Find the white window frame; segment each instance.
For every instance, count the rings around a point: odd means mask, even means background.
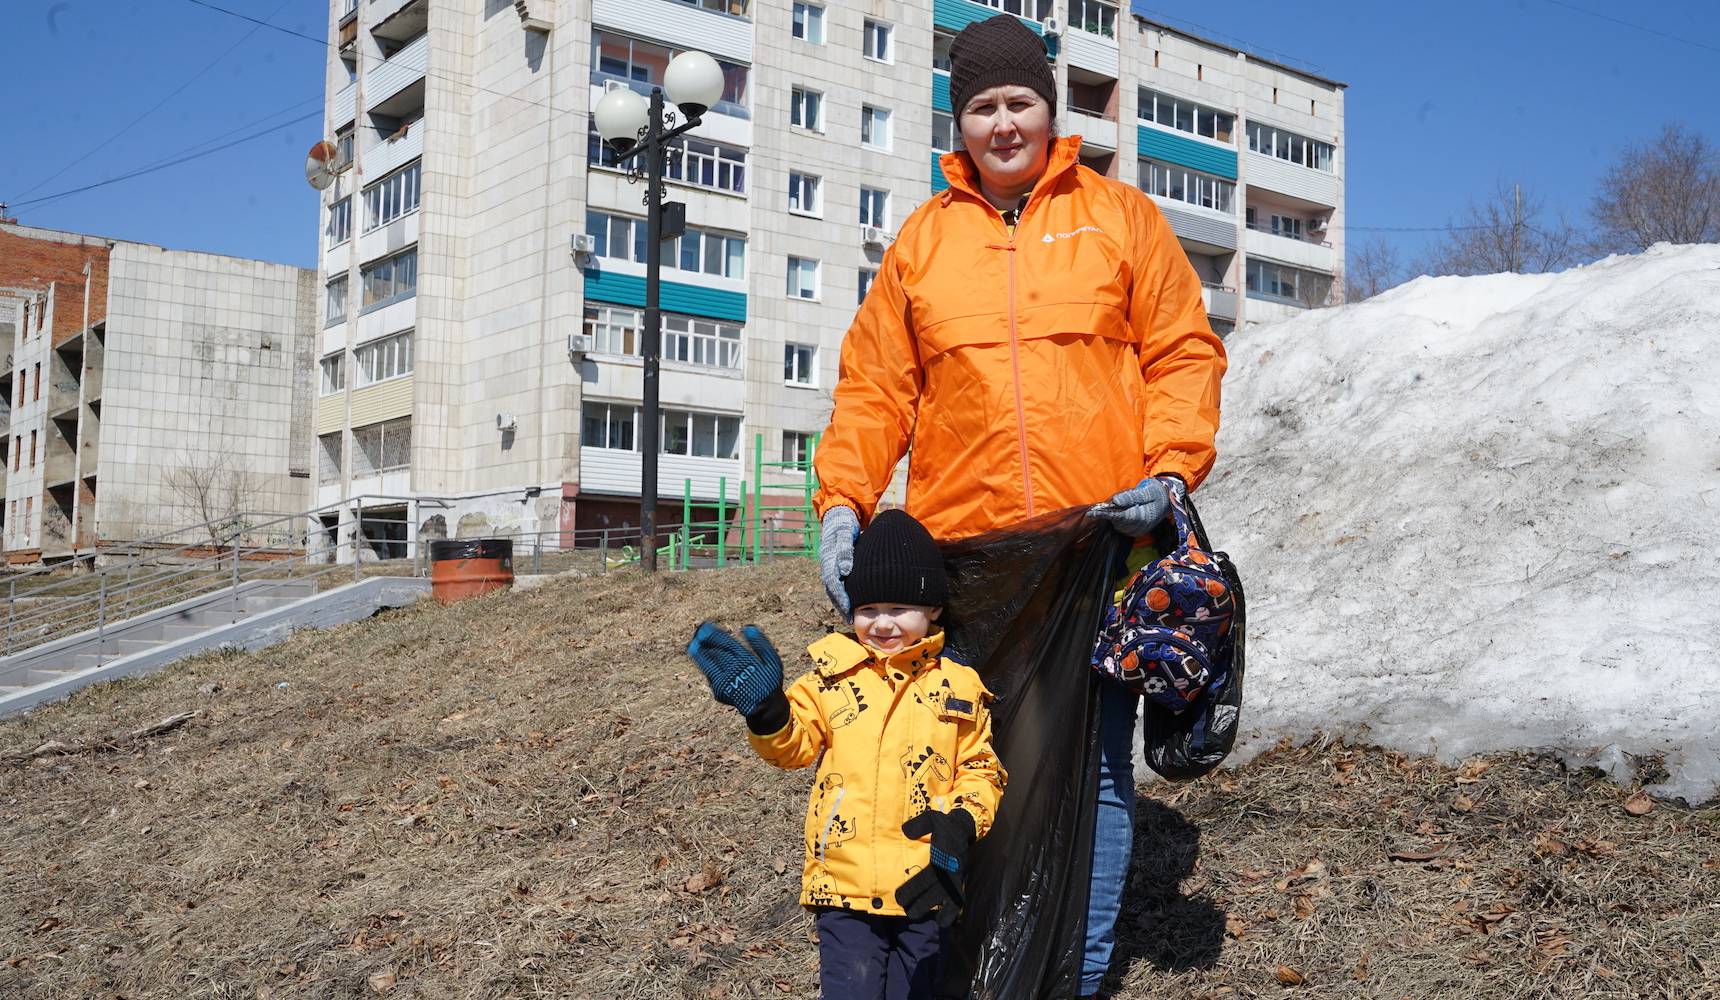
[[[339,431],[318,435],[318,484],[338,483],[342,477],[344,432]]]
[[[678,142],[681,152],[679,156],[670,158],[664,176],[672,182],[728,194],[744,195],[746,191],[746,150],[717,143],[683,136]],[[709,183],[704,179],[706,172],[711,176]]]
[[[345,359],[344,350],[323,357],[319,362],[320,376],[320,396],[328,396],[338,394],[345,390]]]
[[[1052,0],[972,0],[980,5],[999,10],[1003,12],[1036,21],[1042,21],[1052,13]]]
[[[803,463],[812,458],[815,452],[815,442],[818,436],[818,432],[783,430],[782,438],[781,461],[785,463]]]
[[[639,407],[633,404],[598,400],[587,400],[582,403],[581,414],[581,447],[587,447],[637,453],[639,441],[638,428],[640,420]],[[587,423],[595,418],[601,420],[604,427],[604,436],[601,443],[593,443],[586,431]],[[614,431],[624,426],[630,426],[632,439],[630,446],[624,447],[610,443],[611,438],[617,436]]]
[[[784,385],[803,388],[818,388],[817,366],[818,345],[793,342],[784,342]]]
[[[822,218],[822,180],[820,176],[798,171],[790,171],[788,187],[788,213],[817,218]]]
[[[379,259],[361,267],[361,296],[367,298],[370,284],[366,279],[368,275],[374,273],[386,264],[390,267],[390,293],[360,305],[361,312],[380,307],[389,303],[415,296],[417,272],[417,246],[415,244],[399,252]],[[407,258],[411,259],[413,278],[411,285],[407,287],[397,276],[402,264]]]
[[[1246,128],[1246,137],[1249,150],[1300,166],[1326,173],[1335,173],[1335,148],[1333,144],[1311,138],[1289,130],[1250,120]]]
[[[745,280],[746,238],[732,234],[688,226],[682,236],[664,242],[662,257],[664,265],[686,273],[693,273],[736,280]],[[685,267],[685,252],[691,245],[698,259],[694,268]],[[715,271],[711,269],[713,254],[717,258]],[[738,247],[738,257],[734,252]]]
[[[873,268],[861,268],[857,269],[857,285],[858,299],[857,304],[863,304],[872,284],[877,280],[878,270]]]
[[[742,364],[743,329],[738,325],[705,318],[676,314],[664,314],[662,318],[661,358],[666,361],[739,372]]]
[[[325,326],[331,326],[345,321],[352,306],[348,276],[345,272],[331,278],[325,285]],[[335,305],[337,298],[340,304],[340,311],[335,313]],[[337,296],[337,286],[339,291]]]
[[[412,348],[413,330],[408,330],[368,341],[355,347],[353,352],[355,381],[354,388],[363,388],[411,375],[413,370]]]
[[[797,0],[792,4],[791,17],[791,37],[813,44],[821,45],[825,43],[824,22],[825,8],[821,5]]]
[[[861,111],[861,144],[870,148],[886,151],[891,150],[892,116],[890,109],[863,103]]]
[[[1237,139],[1236,133],[1237,117],[1235,113],[1142,85],[1137,91],[1137,119],[1154,124],[1161,128],[1171,129],[1202,137],[1216,143],[1234,147]],[[1228,119],[1228,139],[1219,137],[1218,118]],[[1169,121],[1161,121],[1157,116],[1162,113],[1169,114]],[[1204,130],[1209,119],[1211,123],[1211,132]],[[1186,127],[1181,116],[1187,112]]]
[[[893,26],[887,22],[872,18],[865,18],[863,22],[862,45],[863,55],[867,60],[885,64],[893,64]]]
[[[790,255],[787,259],[785,294],[787,298],[815,302],[820,300],[820,277],[821,265],[818,259]],[[809,288],[807,283],[796,280],[797,275],[803,277],[810,273]],[[803,290],[809,290],[810,294],[803,294]]]
[[[859,221],[862,226],[873,226],[887,231],[889,227],[889,191],[862,185],[859,192]]]
[[[823,92],[799,85],[793,85],[791,89],[790,126],[823,133]]]
[[[1236,182],[1177,165],[1141,158],[1138,164],[1138,186],[1148,194],[1229,215],[1234,212]]]
[[[350,195],[328,206],[328,247],[332,248],[346,243],[351,237],[351,215],[352,199]]]
[[[1110,0],[1069,0],[1068,6],[1069,28],[1109,39],[1115,39],[1116,35],[1115,25],[1118,13],[1118,5]]]
[[[942,153],[955,151],[959,136],[955,126],[955,115],[933,110],[932,116],[932,130],[931,147],[933,151]]]
[[[363,190],[365,217],[364,233],[368,233],[417,211],[421,197],[421,161],[416,160],[390,173]]]
[[[643,332],[642,316],[639,310],[628,307],[599,303],[587,303],[584,309],[583,324],[584,332],[591,337],[595,352],[620,356],[634,357],[639,355]]]
[[[738,460],[740,453],[741,419],[740,415],[678,409],[665,409],[660,413],[659,454],[723,460]],[[686,451],[672,451],[667,447],[670,427],[675,425],[684,435]],[[701,454],[698,447],[702,430],[708,430],[711,447],[711,454]],[[732,433],[729,454],[721,454],[721,443],[725,436],[725,425]]]

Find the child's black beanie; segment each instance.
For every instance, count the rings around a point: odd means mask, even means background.
[[[948,581],[941,553],[928,530],[904,510],[890,509],[876,515],[855,543],[852,568],[846,579],[847,592],[853,608],[874,603],[893,603],[942,607],[948,599]]]

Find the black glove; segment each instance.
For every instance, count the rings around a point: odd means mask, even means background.
[[[895,892],[895,899],[910,919],[921,919],[936,911],[938,924],[947,928],[954,922],[963,905],[962,884],[965,879],[968,855],[976,839],[976,826],[972,815],[962,808],[955,808],[946,813],[926,810],[902,824],[903,835],[916,840],[929,834],[931,838],[931,854],[929,864],[906,880]]]

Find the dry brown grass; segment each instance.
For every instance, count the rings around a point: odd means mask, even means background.
[[[733,714],[715,705],[678,650],[701,617],[759,622],[786,650],[815,637],[831,622],[810,563],[647,578],[632,570],[439,608],[426,604],[249,655],[204,657],[153,677],[94,689],[0,727],[0,755],[46,742],[94,743],[190,708],[204,713],[176,732],[112,750],[0,765],[0,997],[683,997],[814,996],[816,959],[808,919],[794,904],[806,774],[780,774],[750,758]],[[1337,998],[1720,997],[1720,845],[1716,815],[1658,804],[1644,817],[1628,813],[1626,792],[1538,757],[1509,756],[1452,768],[1389,752],[1332,745],[1274,750],[1239,770],[1142,800],[1138,856],[1116,970],[1120,998],[1323,997]]]

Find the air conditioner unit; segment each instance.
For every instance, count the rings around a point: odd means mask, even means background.
[[[1054,37],[1060,37],[1063,33],[1063,26],[1060,19],[1054,14],[1046,17],[1042,22],[1042,31],[1045,36]]]
[[[618,89],[623,89],[629,87],[625,81],[610,79],[604,81],[604,86],[605,94]]]
[[[588,334],[579,333],[568,335],[568,352],[571,358],[577,358],[591,352],[594,348],[594,338]]]
[[[863,245],[883,247],[886,239],[886,234],[882,228],[868,225],[862,227],[861,237]]]
[[[1318,217],[1309,221],[1309,229],[1316,231],[1323,231],[1327,229],[1331,220],[1326,217]]]
[[[514,431],[517,425],[516,418],[512,413],[504,412],[499,412],[496,417],[496,422],[498,430],[505,432]]]
[[[571,242],[571,250],[574,255],[590,255],[595,253],[595,236],[586,233],[572,235]]]

